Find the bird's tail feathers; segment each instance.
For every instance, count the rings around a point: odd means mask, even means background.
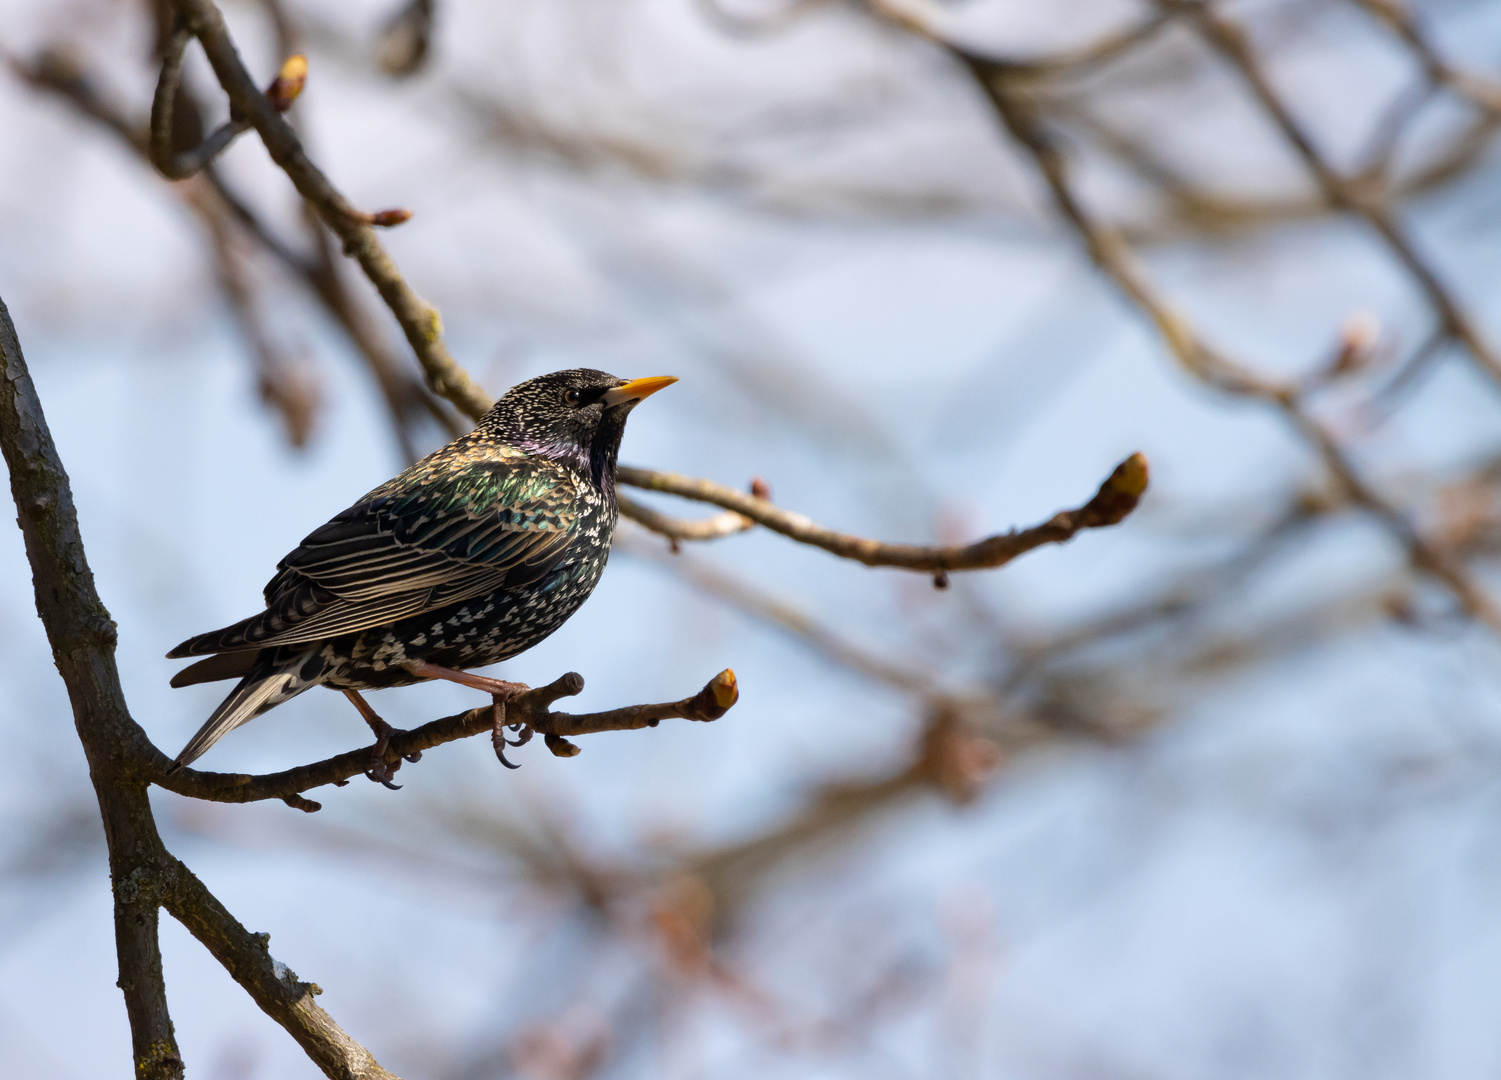
[[[245,676],[261,662],[261,653],[249,651],[219,653],[197,662],[176,673],[170,680],[170,687],[179,688],[203,682],[217,681]]]
[[[230,731],[317,684],[316,680],[303,680],[297,672],[303,658],[299,657],[296,663],[271,671],[253,671],[240,681],[178,755],[168,771],[174,771],[193,762]]]

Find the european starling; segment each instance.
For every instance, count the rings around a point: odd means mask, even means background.
[[[589,596],[605,567],[618,514],[613,473],[626,418],[636,403],[677,379],[658,376],[626,381],[593,369],[571,369],[527,380],[507,392],[473,429],[374,490],[312,533],[282,560],[265,590],[266,611],[223,629],[192,638],[167,653],[169,658],[209,655],[172,678],[173,687],[237,677],[241,680],[176,758],[172,769],[194,761],[230,730],[318,684],[346,692],[379,736],[370,776],[390,784],[383,756],[391,730],[360,697],[358,692],[445,678],[503,695],[517,685],[465,674],[464,669],[489,665],[521,653],[559,628]]]

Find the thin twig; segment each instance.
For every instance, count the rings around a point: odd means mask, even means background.
[[[741,514],[727,511],[700,519],[682,519],[662,513],[654,508],[619,494],[617,500],[621,515],[635,521],[643,527],[672,541],[705,541],[733,535],[754,528],[755,522]]]
[[[1034,160],[1063,216],[1084,242],[1095,263],[1157,327],[1171,353],[1195,378],[1234,396],[1258,400],[1277,409],[1318,454],[1344,495],[1384,526],[1402,544],[1413,567],[1433,577],[1449,588],[1469,615],[1501,631],[1501,612],[1462,564],[1428,543],[1402,512],[1385,499],[1361,475],[1344,449],[1308,410],[1295,384],[1266,379],[1203,341],[1182,315],[1171,308],[1158,294],[1119,235],[1096,221],[1079,199],[1070,177],[1068,162],[1046,130],[1034,104],[984,59],[930,35],[967,67],[996,110],[1007,131]]]
[[[1155,37],[1175,16],[1175,12],[1159,10],[1133,25],[1109,34],[1078,48],[1032,59],[1015,59],[984,53],[986,61],[1014,78],[1035,80],[1074,76],[1091,73]]]
[[[101,94],[83,68],[74,52],[65,48],[54,46],[40,50],[31,60],[23,60],[8,53],[4,56],[6,64],[19,79],[34,87],[55,92],[69,100],[82,112],[104,125],[142,154],[149,157],[149,134],[145,126],[137,123],[115,104],[109,96]]]
[[[244,256],[236,247],[229,223],[230,217],[212,189],[201,185],[185,185],[183,196],[198,212],[208,231],[220,285],[236,322],[256,359],[259,389],[263,400],[281,414],[291,446],[303,449],[311,437],[322,398],[319,382],[315,374],[290,360],[273,339],[265,323],[243,264]]]
[[[1392,0],[1352,0],[1394,31],[1420,61],[1430,82],[1443,86],[1481,110],[1494,114],[1501,114],[1501,84],[1457,69],[1442,57],[1417,19],[1401,4]]]
[[[656,562],[688,585],[780,630],[793,636],[829,661],[896,689],[936,701],[950,697],[942,689],[937,675],[927,670],[880,656],[855,644],[787,602],[780,600],[745,581],[722,572],[704,561],[688,556],[676,558],[663,554],[658,546],[622,541],[617,535],[615,548]]]
[[[1081,530],[1116,525],[1134,509],[1148,484],[1146,458],[1136,453],[1118,465],[1089,502],[1076,509],[1058,513],[1044,523],[1024,530],[995,535],[968,545],[947,547],[893,544],[842,533],[822,527],[802,515],[782,509],[767,500],[708,480],[620,465],[616,480],[628,485],[713,504],[739,514],[775,532],[869,566],[886,566],[926,572],[974,570],[998,567],[1031,550],[1047,544],[1066,542]]]
[[[150,122],[149,156],[151,161],[164,176],[178,181],[197,174],[251,126],[247,122],[233,116],[192,150],[176,153],[172,148],[174,108],[181,84],[181,71],[187,45],[194,36],[185,27],[179,26],[170,34],[163,53],[162,68],[153,99]]]
[[[260,135],[271,157],[343,244],[345,252],[356,259],[395,316],[423,368],[429,387],[474,420],[490,408],[491,398],[453,359],[442,339],[441,320],[437,312],[410,288],[376,235],[370,216],[354,208],[307,156],[296,133],[261,92],[243,64],[218,7],[210,0],[173,0],[180,15],[201,42],[213,70],[230,101],[231,111],[248,119]]]

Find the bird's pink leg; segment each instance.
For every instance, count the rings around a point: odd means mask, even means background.
[[[446,680],[496,695],[510,698],[532,689],[525,684],[495,679],[437,665],[421,661],[410,661],[403,665],[405,669],[419,676]]]
[[[424,677],[451,681],[492,695],[493,722],[492,741],[497,756],[503,765],[513,769],[519,766],[507,760],[504,753],[505,745],[520,746],[529,741],[533,733],[531,728],[520,725],[510,725],[521,730],[517,740],[507,740],[504,734],[506,723],[506,705],[509,700],[531,689],[528,685],[485,677],[420,661],[410,661],[403,666],[412,673]]]

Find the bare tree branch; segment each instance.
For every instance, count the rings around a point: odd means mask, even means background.
[[[1074,510],[1062,511],[1040,525],[987,538],[968,545],[948,547],[891,544],[834,531],[818,525],[802,515],[779,508],[767,500],[707,480],[625,466],[618,467],[617,479],[624,484],[718,505],[792,539],[870,566],[887,566],[935,573],[998,567],[1031,550],[1047,544],[1066,542],[1081,530],[1116,525],[1135,508],[1148,483],[1148,466],[1142,454],[1134,454],[1118,465],[1089,502]]]
[[[274,959],[269,952],[269,934],[249,932],[187,867],[166,853],[161,874],[160,903],[212,954],[265,1013],[278,1022],[304,1050],[310,1059],[332,1080],[400,1080],[379,1065],[369,1050],[350,1037],[313,999],[323,991],[317,984],[304,982],[284,964]]]
[[[174,0],[178,13],[201,42],[218,79],[229,98],[232,111],[246,118],[256,128],[273,160],[286,172],[296,188],[342,242],[345,252],[357,260],[395,316],[423,368],[429,386],[472,419],[481,417],[492,400],[454,359],[443,342],[439,314],[408,286],[374,232],[374,216],[355,209],[307,156],[296,133],[257,86],[241,60],[218,8],[211,0]]]
[[[1501,611],[1461,563],[1428,542],[1402,512],[1385,499],[1360,474],[1344,449],[1307,409],[1298,386],[1265,378],[1206,343],[1181,314],[1158,295],[1120,235],[1097,221],[1080,200],[1070,176],[1068,162],[1047,131],[1034,103],[989,61],[939,37],[926,28],[904,18],[902,24],[934,41],[966,66],[991,103],[1010,136],[1033,158],[1062,214],[1084,242],[1095,263],[1155,325],[1173,355],[1186,370],[1205,383],[1232,395],[1258,400],[1279,410],[1317,453],[1350,502],[1367,511],[1403,545],[1414,568],[1427,573],[1449,588],[1469,615],[1501,631]]]
[[[87,758],[104,825],[114,896],[119,978],[131,1027],[136,1076],[148,1080],[180,1080],[184,1071],[167,1006],[158,938],[158,907],[164,904],[199,938],[224,960],[238,927],[208,891],[170,855],[159,836],[146,792],[156,760],[163,757],[130,715],[121,689],[114,657],[116,630],[96,591],[84,550],[66,473],[58,457],[8,313],[0,299],[0,356],[5,366],[0,385],[0,441],[34,579],[37,607],[73,706],[75,726]],[[309,1000],[293,979],[283,983],[262,943],[260,969],[246,966],[235,953],[225,964],[264,1009],[304,1046],[329,1076],[348,1080],[382,1080],[390,1075]],[[267,969],[279,991],[265,982]]]
[[[157,928],[157,900],[152,886],[163,849],[147,799],[145,779],[133,766],[146,737],[129,715],[115,665],[116,627],[97,594],[84,551],[68,479],[50,435],[8,311],[0,299],[0,358],[5,366],[0,384],[0,447],[9,468],[12,492],[33,576],[37,608],[73,706],[75,725],[86,755],[105,830],[113,889],[120,987],[125,996],[137,1076],[154,1080],[177,1080],[184,1074],[166,998]]]
[[[575,715],[550,711],[549,706],[561,697],[578,695],[584,687],[583,677],[571,672],[545,686],[533,689],[505,703],[506,724],[519,724],[547,737],[549,749],[558,756],[574,756],[579,750],[566,741],[569,736],[655,727],[661,719],[680,718],[702,721],[716,720],[738,701],[738,690],[733,672],[726,670],[715,677],[696,695],[668,704],[630,706],[602,712]],[[373,745],[279,773],[258,775],[216,773],[184,768],[168,773],[171,758],[152,747],[153,779],[158,785],[182,795],[212,801],[239,803],[278,799],[311,813],[321,808],[320,804],[301,797],[301,793],[316,787],[342,783],[371,769]],[[395,732],[390,738],[385,760],[391,767],[439,745],[494,730],[494,710],[488,705],[429,722],[415,729]]]
[[[1240,75],[1264,111],[1305,164],[1331,205],[1364,219],[1378,235],[1424,293],[1446,331],[1463,344],[1478,366],[1494,381],[1501,383],[1501,357],[1416,245],[1384,197],[1341,175],[1317,148],[1312,137],[1275,90],[1241,25],[1218,13],[1209,0],[1157,0],[1160,10],[1187,14],[1194,22],[1205,40],[1223,56]]]
[[[248,122],[233,116],[190,151],[178,153],[172,149],[174,108],[181,84],[181,71],[187,45],[192,39],[192,34],[184,27],[178,26],[169,37],[164,51],[162,68],[153,99],[150,122],[149,156],[151,161],[164,176],[176,180],[186,179],[199,172],[249,128]]]

